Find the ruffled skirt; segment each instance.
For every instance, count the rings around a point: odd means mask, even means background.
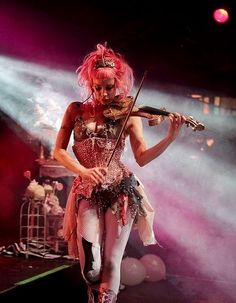
[[[134,221],[133,227],[138,229],[139,236],[145,246],[155,244],[157,243],[153,230],[154,215],[154,211],[145,193],[144,188],[140,181],[132,173],[128,176],[124,177],[118,185],[112,186],[112,185],[105,189],[100,189],[96,188],[91,192],[89,196],[84,196],[78,189],[80,181],[79,177],[76,178],[73,185],[68,198],[64,217],[63,232],[64,238],[68,243],[68,251],[69,255],[78,258],[77,235],[77,223],[78,207],[79,203],[82,199],[86,199],[89,203],[91,207],[97,209],[97,216],[100,217],[102,213],[105,213],[108,208],[111,208],[117,220],[117,222],[121,227],[125,225],[127,221],[127,215],[129,211]],[[99,233],[99,230],[94,230],[94,233]]]

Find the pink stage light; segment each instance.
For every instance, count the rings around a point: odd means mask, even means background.
[[[224,9],[220,8],[215,10],[213,15],[216,22],[220,23],[224,23],[228,21],[229,17],[229,15],[227,11]]]

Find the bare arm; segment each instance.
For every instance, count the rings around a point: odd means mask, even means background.
[[[82,177],[88,177],[96,184],[102,183],[104,181],[107,170],[106,168],[102,167],[87,168],[82,165],[75,159],[71,157],[67,151],[68,144],[73,130],[76,117],[78,114],[78,103],[75,102],[70,104],[67,108],[63,118],[61,126],[56,139],[54,151],[54,158],[65,167],[69,170]]]
[[[162,139],[162,140],[152,147],[147,149],[145,141],[143,135],[143,131],[142,122],[140,117],[131,117],[130,119],[131,121],[128,133],[130,134],[130,140],[133,153],[137,162],[140,166],[144,166],[156,158],[164,152],[170,144],[174,141],[178,134],[181,127],[185,120],[185,118],[177,114],[175,117],[172,113],[169,117],[170,123],[168,131],[166,137]]]
[[[76,117],[76,106],[78,106],[74,103],[71,103],[67,108],[63,118],[61,126],[56,138],[55,146],[54,151],[54,157],[58,162],[71,171],[78,175],[82,172],[83,168],[76,159],[73,159],[66,150],[67,150],[68,145],[72,131],[74,126],[74,122]]]

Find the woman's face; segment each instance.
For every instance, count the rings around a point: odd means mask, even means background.
[[[94,78],[93,81],[93,86],[92,86],[95,98],[97,102],[104,105],[108,104],[113,101],[114,98],[116,94],[116,90],[115,79],[113,78],[98,79]]]

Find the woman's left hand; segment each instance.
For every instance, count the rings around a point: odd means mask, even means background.
[[[170,123],[168,131],[168,138],[172,139],[170,140],[175,140],[178,135],[180,130],[182,126],[185,122],[186,121],[186,117],[181,115],[178,113],[172,113],[168,115],[170,122]]]

